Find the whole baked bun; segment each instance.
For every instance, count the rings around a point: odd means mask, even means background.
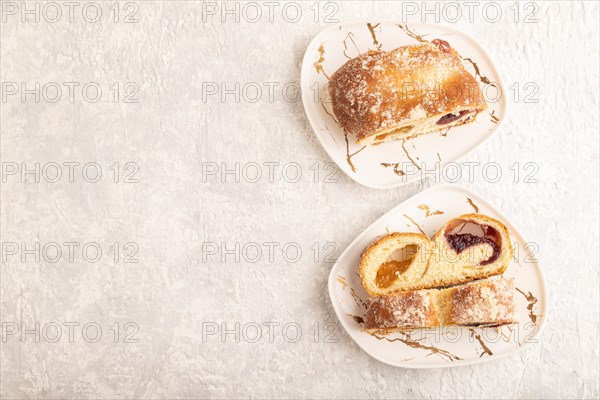
[[[329,81],[328,89],[334,114],[344,130],[356,137],[356,143],[360,145],[378,144],[391,140],[403,139],[472,122],[487,106],[476,78],[467,71],[460,57],[447,41],[437,39],[430,42],[400,47],[390,51],[370,51],[348,61],[334,73]]]

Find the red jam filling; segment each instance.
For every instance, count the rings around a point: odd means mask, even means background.
[[[492,227],[488,226],[480,226],[483,230],[484,235],[480,236],[470,233],[450,233],[445,235],[446,240],[449,244],[451,248],[459,254],[466,249],[481,243],[487,243],[492,247],[493,251],[492,255],[486,260],[480,262],[480,265],[487,265],[492,263],[498,259],[501,249],[499,244],[500,242],[500,236],[498,231]]]
[[[470,112],[470,110],[461,110],[458,115],[456,114],[450,113],[443,116],[435,123],[438,125],[443,125],[451,123],[461,118],[466,114]]]

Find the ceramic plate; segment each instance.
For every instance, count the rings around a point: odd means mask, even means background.
[[[361,348],[374,358],[391,365],[410,368],[429,368],[465,365],[483,362],[503,357],[516,352],[531,344],[536,344],[547,315],[547,298],[542,270],[536,258],[538,247],[534,242],[527,242],[511,221],[488,201],[460,186],[454,185],[443,185],[421,192],[391,210],[362,232],[349,246],[335,263],[329,277],[328,287],[331,301],[341,324]],[[361,253],[375,238],[388,232],[400,231],[409,232],[423,232],[431,238],[449,219],[472,212],[484,213],[501,221],[509,228],[515,256],[503,276],[514,277],[517,290],[516,299],[519,323],[499,328],[473,328],[449,327],[438,329],[424,329],[378,337],[362,332],[362,326],[368,296],[361,285],[358,268]]]
[[[467,155],[493,134],[505,117],[506,109],[505,91],[500,76],[489,55],[473,38],[462,32],[442,25],[420,24],[408,26],[400,22],[389,21],[348,23],[328,28],[316,36],[308,47],[303,60],[301,75],[302,98],[306,113],[314,132],[329,155],[347,175],[360,184],[374,188],[389,188],[398,186],[422,178],[421,171],[434,171]],[[327,90],[328,78],[348,60],[370,50],[392,50],[400,46],[414,44],[436,38],[447,40],[460,55],[466,67],[477,79],[488,104],[488,109],[477,117],[476,122],[438,133],[434,133],[403,141],[390,142],[375,146],[362,147],[354,144],[354,136],[346,135],[334,118]]]

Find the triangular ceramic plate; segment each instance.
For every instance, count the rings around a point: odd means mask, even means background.
[[[374,188],[390,188],[423,178],[423,170],[430,174],[450,162],[454,162],[464,157],[488,139],[499,126],[505,117],[507,104],[505,97],[506,93],[499,74],[487,52],[470,36],[453,28],[441,25],[419,24],[409,26],[397,21],[350,22],[328,28],[317,35],[307,48],[303,61],[301,76],[301,85],[304,108],[313,130],[327,153],[347,175],[360,184]],[[379,49],[389,51],[401,46],[416,44],[424,40],[431,40],[436,38],[445,39],[460,54],[466,67],[477,78],[489,108],[477,117],[474,123],[452,128],[446,132],[423,135],[405,142],[397,141],[363,148],[354,144],[355,138],[351,135],[346,136],[334,117],[327,92],[328,78],[348,60],[368,51]]]
[[[460,186],[454,185],[443,185],[421,192],[394,208],[376,221],[358,236],[341,255],[332,268],[328,284],[330,297],[335,311],[343,327],[362,349],[374,358],[391,365],[409,368],[428,368],[458,366],[485,362],[509,355],[537,342],[547,316],[547,299],[543,272],[537,260],[538,246],[533,242],[528,242],[509,219],[489,202],[478,195]],[[367,295],[362,286],[358,272],[358,265],[362,251],[377,237],[388,232],[423,232],[431,238],[449,220],[460,215],[475,212],[486,214],[501,221],[509,228],[514,251],[514,259],[502,276],[514,277],[517,290],[516,297],[519,324],[497,328],[467,328],[449,327],[441,329],[415,330],[408,333],[397,333],[383,337],[376,337],[362,331],[362,322],[365,314]]]

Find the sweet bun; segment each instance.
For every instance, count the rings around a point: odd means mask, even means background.
[[[512,249],[509,232],[504,224],[497,220],[481,214],[466,214],[448,221],[431,241],[425,234],[409,233],[391,233],[377,239],[364,250],[360,260],[359,269],[362,285],[371,296],[389,295],[397,292],[451,286],[504,273],[510,263],[512,256]]]
[[[426,235],[418,233],[403,233],[395,232],[383,236],[377,239],[363,251],[359,267],[359,272],[363,286],[370,295],[379,295],[393,293],[398,291],[411,289],[414,282],[419,282],[426,274],[430,256],[433,249],[433,243]]]
[[[501,274],[505,271],[512,259],[513,251],[509,232],[505,225],[496,219],[480,214],[466,214],[448,221],[434,237],[436,248],[435,258],[430,259],[431,273],[436,276],[437,286],[447,286]]]
[[[477,81],[465,68],[460,57],[447,41],[437,39],[430,42],[400,47],[391,51],[370,51],[348,61],[331,76],[328,89],[334,114],[344,130],[356,136],[356,144],[365,145],[379,144],[391,140],[403,139],[430,132],[445,130],[451,127],[473,122],[479,112],[488,108]]]
[[[513,279],[493,278],[478,281],[450,288],[410,291],[372,298],[368,302],[368,306],[364,321],[364,330],[372,334],[387,334],[392,332],[423,328],[432,328],[442,326],[476,326],[485,327],[506,325],[516,322],[516,309],[514,301],[515,289]]]

